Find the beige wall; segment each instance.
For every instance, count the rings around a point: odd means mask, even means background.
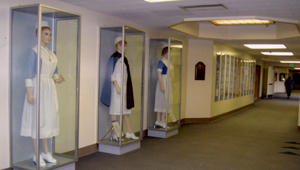
[[[254,103],[254,96],[255,95],[251,94],[250,95],[242,96],[230,99],[215,102],[213,97],[211,97],[211,110],[210,117],[213,117],[218,115],[223,114],[247,105]],[[213,68],[213,72],[212,75],[216,75],[216,52],[220,52],[223,53],[228,54],[232,56],[248,60],[254,60],[255,58],[249,54],[240,51],[228,46],[215,42],[214,44],[213,59],[213,63],[214,63],[211,67]],[[213,89],[215,88],[215,76],[213,76],[212,83],[211,85]],[[215,96],[215,90],[214,90],[212,90],[212,96]]]
[[[205,118],[210,117],[210,113],[211,107],[210,109],[211,102],[212,80],[213,74],[212,76],[213,54],[213,41],[209,40],[190,39],[188,42],[189,46],[188,47],[187,77],[186,96],[186,118]],[[205,76],[205,80],[195,80],[195,65],[200,61],[204,63],[206,66]]]

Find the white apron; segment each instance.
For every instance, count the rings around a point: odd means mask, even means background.
[[[52,79],[54,71],[55,71],[57,63],[57,59],[54,53],[47,49],[41,48],[41,62],[40,88],[40,139],[50,138],[59,135],[59,124],[58,105],[56,87],[53,79]],[[32,80],[32,88],[31,88],[34,98],[34,104],[29,104],[27,100],[27,94],[25,97],[22,119],[21,128],[21,136],[25,136],[29,137],[36,138],[36,113],[37,115],[36,108],[36,76]],[[49,62],[49,56],[52,59]],[[36,52],[36,48],[32,49]]]
[[[169,74],[171,76],[172,75],[173,67],[171,63],[170,63],[166,74],[164,75],[162,75],[162,81],[165,89],[165,93],[162,93],[159,80],[157,82],[155,98],[155,102],[154,111],[157,112],[161,112],[166,113],[168,107],[168,113],[172,113],[173,112],[172,107],[172,87],[173,89],[171,79],[169,76],[169,80],[166,79],[168,79],[168,72],[170,71],[171,74]],[[164,57],[161,61],[168,67],[168,62]],[[167,90],[167,82],[168,80],[168,93]],[[169,103],[168,101],[169,99]]]
[[[127,93],[126,95],[127,83],[127,79],[128,75],[127,72],[127,68],[125,64],[124,65],[123,70],[124,68],[123,81],[123,88],[122,85],[122,58],[121,58],[116,62],[113,74],[111,75],[111,79],[112,83],[111,84],[111,100],[109,109],[109,113],[112,115],[119,115],[122,113],[120,112],[121,106],[121,94],[117,94],[117,92],[114,84],[113,83],[114,80],[116,80],[118,85],[122,88],[123,92],[123,113],[121,114],[130,114],[131,112],[131,110],[126,108],[127,100],[126,102]]]

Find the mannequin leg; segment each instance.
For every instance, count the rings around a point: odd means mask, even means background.
[[[129,114],[125,114],[124,116],[125,124],[127,128],[126,138],[130,138],[135,140],[138,139],[139,139],[139,138],[135,136],[136,135],[132,132],[131,128],[131,124],[130,121]]]
[[[131,134],[132,133],[130,119],[128,114],[126,114],[122,117],[124,117],[126,128],[127,126],[127,132]]]
[[[116,121],[117,119],[117,115],[111,115],[111,121]]]
[[[155,124],[155,125],[159,125],[159,124],[161,121],[161,117],[162,113],[161,112],[157,112],[157,118]]]
[[[48,152],[49,154],[48,143],[48,139],[42,139],[43,147],[43,153],[47,154]]]
[[[37,153],[36,147],[37,149],[36,145],[37,147],[36,140],[37,139],[31,138],[33,139],[34,151],[34,155],[38,155],[36,154],[40,155]]]

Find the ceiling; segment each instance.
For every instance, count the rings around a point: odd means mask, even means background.
[[[168,27],[183,22],[185,18],[210,17],[243,16],[261,16],[300,21],[300,0],[183,0],[171,2],[149,3],[139,0],[58,0],[64,2],[116,17],[158,29],[173,31]],[[300,59],[300,35],[299,24],[297,34],[287,38],[283,38],[261,39],[257,38],[253,39],[242,38],[233,40],[232,38],[219,39],[214,37],[210,38],[216,41],[249,53],[259,58],[266,58],[259,53],[263,50],[252,50],[243,46],[244,43],[267,43],[271,44],[278,43],[282,43],[286,45],[287,49],[281,51],[289,51],[294,53],[294,57]],[[210,4],[222,4],[227,7],[227,9],[209,10],[187,11],[180,8],[180,6],[207,5]],[[280,59],[277,57],[268,57],[269,62],[273,62]],[[193,38],[197,38],[194,35]]]

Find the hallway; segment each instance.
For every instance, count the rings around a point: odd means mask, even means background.
[[[179,134],[167,139],[160,139],[145,137],[142,143],[141,149],[119,156],[101,153],[95,153],[91,155],[80,158],[76,165],[76,170],[105,169],[136,169],[151,170],[156,169],[160,170],[173,169],[184,169],[189,170],[194,169],[217,170],[219,169],[228,170],[295,170],[300,169],[300,134],[297,130],[298,110],[298,100],[278,99],[255,101],[254,106],[237,114],[210,124],[192,124],[182,126],[179,130]],[[294,153],[294,155],[285,153]]]

